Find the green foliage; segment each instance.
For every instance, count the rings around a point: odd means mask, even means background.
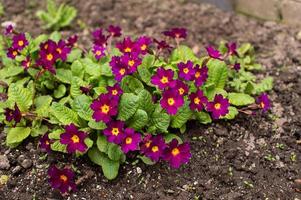
[[[9,87],[8,92],[8,103],[12,108],[15,103],[16,103],[22,112],[23,111],[28,111],[31,106],[33,102],[33,90],[32,92],[29,88],[25,88],[21,85],[16,84],[12,83]]]
[[[6,144],[11,147],[15,147],[28,137],[30,135],[31,129],[28,127],[13,127],[8,129],[6,140]]]
[[[76,16],[77,15],[77,11],[74,7],[63,4],[57,6],[54,0],[47,0],[47,11],[39,10],[36,15],[44,24],[44,28],[54,30],[60,30],[60,29],[70,25],[72,21]]]
[[[137,110],[139,105],[138,103],[139,99],[139,97],[131,93],[124,93],[121,97],[119,105],[119,109],[118,118],[120,120],[126,121],[127,120],[133,116]]]
[[[255,99],[249,95],[248,94],[240,93],[228,93],[228,97],[230,104],[237,106],[245,106],[251,104],[255,102]]]

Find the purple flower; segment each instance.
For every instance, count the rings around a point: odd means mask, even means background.
[[[11,122],[13,119],[15,123],[15,125],[21,121],[22,115],[19,108],[18,107],[16,103],[14,106],[14,110],[13,110],[9,108],[5,108],[5,110],[4,114],[6,118],[6,121]]]
[[[56,61],[59,56],[57,50],[57,45],[54,41],[50,40],[40,44],[40,46],[39,57],[37,61],[37,65],[40,66],[46,70],[47,70],[52,73],[55,74],[56,72],[54,65]]]
[[[221,55],[222,57],[221,53],[212,46],[208,45],[206,48],[208,55],[212,58],[222,60]]]
[[[106,55],[105,52],[106,48],[102,46],[94,45],[93,48],[92,52],[93,52],[96,59],[98,60]]]
[[[50,183],[52,188],[57,189],[62,193],[66,193],[72,191],[70,190],[75,191],[77,190],[76,185],[74,180],[75,176],[74,172],[70,169],[67,168],[61,169],[58,168],[54,165],[49,168],[48,173],[49,179],[49,183]]]
[[[132,41],[130,37],[125,37],[123,41],[116,44],[116,47],[123,53],[130,53],[134,52],[135,48],[135,42]]]
[[[129,74],[127,67],[128,68],[121,60],[121,57],[117,56],[113,56],[110,62],[110,65],[112,69],[112,71],[114,75],[115,80],[119,81],[123,80],[121,79],[128,74]]]
[[[112,96],[112,98],[120,99],[119,98],[123,93],[123,91],[120,86],[119,83],[115,83],[115,85],[111,87],[112,86],[108,86],[107,89],[108,93]]]
[[[96,29],[92,34],[93,38],[93,41],[94,45],[101,46],[106,46],[107,41],[107,37],[103,34],[103,30],[99,28],[100,29]]]
[[[103,134],[106,136],[108,141],[116,144],[120,144],[123,140],[125,137],[124,129],[124,125],[125,125],[123,121],[116,120],[118,121],[112,121],[107,124],[107,128],[103,130]]]
[[[118,100],[114,98],[113,97],[112,99],[110,94],[102,94],[97,98],[99,99],[94,100],[90,106],[91,108],[94,112],[92,118],[97,122],[102,121],[106,123],[110,121],[112,116],[114,116],[117,114],[118,110]]]
[[[14,25],[10,24],[6,26],[4,34],[7,35],[11,34],[13,31],[13,26]]]
[[[189,163],[188,162],[191,157],[190,147],[188,143],[178,144],[178,140],[174,139],[168,144],[168,146],[165,150],[163,155],[163,159],[169,162],[171,167],[174,168],[178,168],[183,164]]]
[[[21,50],[25,48],[28,44],[28,39],[27,41],[25,34],[23,33],[19,33],[21,34],[14,35],[13,40],[12,46],[14,49]]]
[[[63,144],[67,145],[67,152],[69,153],[73,153],[77,151],[81,152],[85,152],[87,150],[87,146],[84,141],[87,137],[87,135],[85,132],[81,131],[80,132],[74,124],[70,124],[65,126],[65,131],[64,133],[60,135],[60,143]]]
[[[238,72],[240,69],[241,68],[240,63],[235,63],[233,66],[234,70],[236,70]]]
[[[142,36],[138,38],[136,42],[136,47],[140,53],[144,55],[148,52],[148,48],[149,46],[152,42],[151,38],[144,36]]]
[[[128,153],[130,151],[134,151],[138,149],[139,148],[139,144],[141,141],[141,136],[138,132],[137,134],[134,129],[130,128],[126,128],[124,132],[125,134],[125,136],[122,142],[121,147],[121,148],[124,153]]]
[[[11,47],[7,49],[7,57],[13,59],[15,59],[18,54],[19,54],[18,50],[12,47]]]
[[[176,80],[176,84],[174,88],[172,89],[174,89],[179,92],[177,93],[182,96],[186,95],[187,94],[188,94],[189,89],[187,85],[183,82],[180,80]]]
[[[127,70],[130,74],[135,72],[137,71],[137,67],[141,64],[142,61],[141,60],[136,53],[132,53],[130,54],[125,54],[122,56],[121,57],[121,61],[125,67],[126,65],[128,70]]]
[[[57,57],[61,59],[62,61],[66,61],[68,55],[71,51],[71,48],[66,45],[65,41],[61,40],[60,40],[57,45],[56,48]]]
[[[208,70],[207,66],[199,67],[199,65],[196,65],[195,69],[194,80],[196,86],[199,87],[203,85],[207,79],[208,77]]]
[[[256,102],[263,111],[264,112],[268,111],[271,107],[270,101],[268,95],[266,93],[262,93],[256,100]]]
[[[234,55],[238,56],[237,50],[237,46],[235,42],[228,42],[230,43],[226,43],[226,46],[228,50],[228,54],[230,55]]]
[[[51,151],[51,146],[50,146],[52,142],[49,138],[48,133],[45,133],[41,138],[39,142],[39,144],[40,148],[48,153],[52,152]]]
[[[119,26],[115,26],[111,25],[107,28],[107,30],[110,34],[112,37],[120,37],[121,35],[121,28]]]
[[[91,90],[91,86],[80,86],[80,89],[82,93],[88,95],[89,94]]]
[[[166,147],[165,141],[162,135],[158,135],[154,136],[149,135],[144,138],[141,148],[141,152],[151,159],[152,160],[157,162],[160,158],[162,155],[162,154]]]
[[[214,119],[218,119],[222,116],[225,116],[229,111],[229,100],[226,98],[225,98],[220,94],[216,95],[213,101],[214,102],[209,102],[207,105],[207,111],[211,112],[213,120]]]
[[[190,102],[189,106],[191,110],[193,110],[202,111],[204,107],[208,102],[208,101],[207,97],[205,97],[202,91],[198,89],[195,93],[191,93],[189,96]]]
[[[172,28],[171,30],[165,31],[163,33],[164,35],[175,39],[179,39],[181,38],[185,39],[187,36],[187,30],[184,28]]]
[[[160,101],[161,107],[165,109],[169,115],[175,115],[180,107],[184,104],[184,100],[182,96],[176,91],[173,89],[168,89],[170,90],[165,90],[163,93],[162,98]]]
[[[195,69],[193,67],[193,63],[191,61],[187,61],[187,63],[183,63],[183,62],[177,64],[179,71],[179,77],[185,80],[189,81],[193,80],[193,77],[195,73]]]
[[[174,72],[170,69],[165,70],[163,67],[161,67],[157,69],[156,74],[151,77],[151,83],[159,87],[159,89],[163,90],[164,89],[167,87],[174,87],[175,85],[175,81],[173,80]]]
[[[66,45],[71,48],[74,46],[78,39],[78,37],[75,33],[75,35],[68,37]]]
[[[28,55],[25,60],[21,61],[21,65],[23,66],[24,70],[26,70],[30,67],[31,63],[30,57]]]
[[[159,41],[155,39],[153,41],[157,44],[157,48],[160,52],[161,51],[165,49],[169,51],[170,52],[172,48],[167,42],[163,40]]]

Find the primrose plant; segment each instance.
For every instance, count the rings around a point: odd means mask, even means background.
[[[120,165],[126,161],[127,155],[141,159],[144,163],[152,165],[160,161],[167,161],[173,169],[189,162],[191,155],[189,143],[183,141],[180,133],[185,133],[187,121],[194,120],[206,125],[213,121],[234,119],[239,112],[251,115],[257,110],[267,111],[271,105],[265,91],[272,89],[271,77],[263,83],[256,79],[250,70],[259,70],[260,66],[255,63],[253,52],[250,45],[239,47],[234,43],[222,43],[218,49],[211,46],[206,46],[207,54],[201,57],[196,56],[190,48],[181,44],[188,34],[184,28],[176,28],[163,32],[164,40],[141,36],[134,39],[130,37],[118,39],[121,35],[120,27],[111,25],[106,29],[97,29],[92,33],[93,45],[90,50],[81,48],[77,43],[76,35],[63,40],[58,32],[33,38],[28,33],[19,33],[11,26],[7,27],[4,34],[0,39],[0,54],[2,61],[0,73],[1,83],[0,119],[5,126],[6,144],[13,148],[29,137],[39,137],[40,148],[47,153],[60,152],[78,157],[87,154],[91,161],[100,166],[106,178],[113,179],[117,176]],[[49,180],[52,186],[64,193],[76,190],[75,173],[69,168],[57,167],[54,162],[49,171]],[[258,95],[257,101],[250,95]]]

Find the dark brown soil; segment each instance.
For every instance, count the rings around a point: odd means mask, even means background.
[[[301,193],[297,192],[293,181],[301,178],[301,144],[297,142],[301,137],[301,34],[298,35],[298,29],[270,22],[260,22],[230,13],[226,13],[207,5],[174,0],[127,0],[75,0],[69,2],[78,8],[79,15],[77,19],[85,23],[88,28],[81,30],[76,23],[64,31],[68,35],[79,32],[82,44],[88,44],[89,29],[110,24],[120,24],[127,35],[143,34],[157,36],[166,28],[178,26],[187,28],[190,32],[187,42],[197,52],[204,52],[203,45],[210,43],[218,44],[221,39],[241,42],[250,42],[254,45],[257,52],[258,61],[266,67],[266,74],[275,77],[275,88],[270,94],[273,101],[273,108],[270,114],[263,116],[246,116],[242,114],[234,121],[215,123],[209,126],[201,126],[193,123],[189,125],[189,130],[184,137],[191,142],[193,156],[189,164],[177,170],[172,170],[164,163],[148,166],[141,163],[133,164],[132,160],[121,168],[119,177],[110,183],[103,176],[100,169],[85,158],[75,159],[65,155],[51,155],[45,160],[41,159],[43,155],[36,147],[36,141],[30,140],[17,149],[9,150],[4,146],[4,135],[0,133],[0,154],[8,157],[11,166],[8,170],[0,171],[0,174],[10,175],[8,183],[0,189],[0,199],[10,200],[17,199],[23,200],[36,199],[63,199],[60,194],[52,190],[48,184],[46,172],[49,164],[54,161],[70,164],[71,162],[78,171],[78,177],[85,177],[79,187],[79,191],[63,198],[76,199],[178,199],[182,200],[191,199],[217,199],[234,200],[275,199],[286,200],[301,199]],[[35,35],[43,31],[34,15],[37,10],[42,8],[45,2],[34,0],[13,1],[5,0],[6,15],[0,21],[11,20],[17,23],[18,29],[27,31]],[[32,168],[18,170],[18,159],[21,154],[33,162]]]

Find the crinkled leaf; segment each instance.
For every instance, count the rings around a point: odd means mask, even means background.
[[[14,128],[10,128],[8,131],[6,139],[6,143],[8,146],[15,147],[15,145],[17,145],[27,138],[30,134],[31,130],[31,128],[27,127],[12,127]]]
[[[183,143],[182,139],[178,136],[174,134],[168,133],[169,134],[165,134],[164,137],[165,142],[168,143],[172,141],[174,139],[176,139],[180,144]]]
[[[181,45],[173,51],[171,55],[170,60],[172,63],[185,62],[189,60],[193,61],[197,60],[197,58],[194,54],[191,48],[190,48],[187,46]]]
[[[195,115],[198,121],[203,124],[207,124],[212,122],[212,120],[209,114],[209,113],[201,111],[202,112],[195,112]]]
[[[139,97],[131,93],[124,93],[121,97],[119,105],[119,109],[118,118],[120,120],[126,121],[127,120],[133,116],[137,110],[139,105],[138,103],[139,99]]]
[[[139,93],[142,89],[143,91],[144,87],[142,83],[137,79],[132,76],[126,76],[122,79],[121,83],[121,87],[124,92],[129,93]]]
[[[59,140],[55,141],[50,145],[50,146],[53,151],[56,151],[66,153],[67,152],[66,148],[66,145],[62,144],[61,144]]]
[[[148,122],[148,116],[146,112],[144,110],[138,109],[132,118],[130,118],[128,125],[130,127],[136,129],[134,130],[139,130],[143,128]]]
[[[92,120],[92,116],[93,112],[90,107],[90,106],[92,102],[91,98],[86,95],[80,95],[76,97],[75,97],[72,103],[72,109],[83,119],[88,121]]]
[[[8,90],[8,100],[10,103],[11,107],[16,103],[21,111],[23,112],[28,111],[33,102],[33,94],[31,90],[27,88],[23,88],[22,86],[18,85],[11,83]]]
[[[62,69],[61,68],[57,69],[55,77],[60,81],[64,83],[66,83],[71,84],[72,80],[73,79],[71,70],[66,69]]]
[[[155,107],[155,103],[154,105],[151,94],[147,90],[143,89],[145,90],[141,90],[138,94],[139,100],[139,109],[141,109],[145,111],[146,111],[146,113],[150,114],[154,111]]]
[[[108,148],[108,157],[112,160],[117,161],[121,160],[121,159],[124,154],[121,149],[120,146],[112,143],[109,143]]]
[[[189,107],[188,103],[186,102],[184,106],[183,106],[178,110],[177,114],[171,117],[171,127],[174,128],[180,128],[190,119],[193,114],[193,113]]]
[[[138,66],[137,70],[142,81],[149,85],[151,85],[150,82],[151,76],[152,76],[150,71],[149,69],[154,66],[152,66],[154,62],[155,58],[153,55],[146,55],[143,59],[142,64]]]
[[[109,143],[104,135],[98,135],[96,143],[97,145],[97,149],[98,147],[99,151],[106,153],[108,152],[109,144]]]
[[[58,99],[63,97],[66,93],[66,86],[62,84],[61,84],[56,88],[58,89],[54,90],[53,96]]]
[[[245,106],[251,104],[255,102],[255,99],[249,95],[248,94],[240,93],[228,93],[228,97],[230,104],[237,106]]]
[[[50,105],[52,101],[52,97],[48,95],[44,95],[46,96],[40,96],[36,98],[35,97],[34,103],[36,108],[35,112],[36,112],[38,116],[43,117],[48,117],[48,116]]]
[[[79,60],[75,60],[72,64],[71,67],[71,71],[74,77],[75,76],[76,76],[80,78],[83,78],[84,74],[84,68],[82,64]]]
[[[79,125],[79,119],[77,113],[69,108],[59,103],[53,102],[55,103],[52,103],[50,111],[61,123],[61,124],[66,125],[70,124],[71,123],[75,123],[73,124]]]
[[[255,85],[255,94],[259,94],[263,92],[265,92],[271,90],[272,90],[273,86],[273,78],[271,77],[265,77],[267,78],[263,79],[260,83]]]
[[[33,127],[30,134],[32,137],[36,137],[42,135],[43,135],[48,131],[48,127],[46,125],[42,125],[38,127]]]
[[[207,64],[208,68],[208,79],[205,85],[213,83],[215,86],[215,88],[218,88],[223,89],[226,83],[228,76],[228,71],[227,66],[224,62],[219,60],[215,60],[211,59]]]
[[[167,132],[167,129],[170,123],[170,116],[166,113],[158,113],[154,112],[150,118],[150,124],[149,122],[150,126],[150,129],[156,128],[154,129],[157,130],[160,132]]]
[[[100,130],[102,130],[106,128],[106,127],[105,123],[104,123],[100,121],[101,122],[96,122],[93,120],[88,122],[88,126],[93,129]]]
[[[65,132],[63,129],[58,129],[56,130],[55,130],[49,133],[48,135],[49,139],[54,139],[59,140],[60,139],[60,135]]]

